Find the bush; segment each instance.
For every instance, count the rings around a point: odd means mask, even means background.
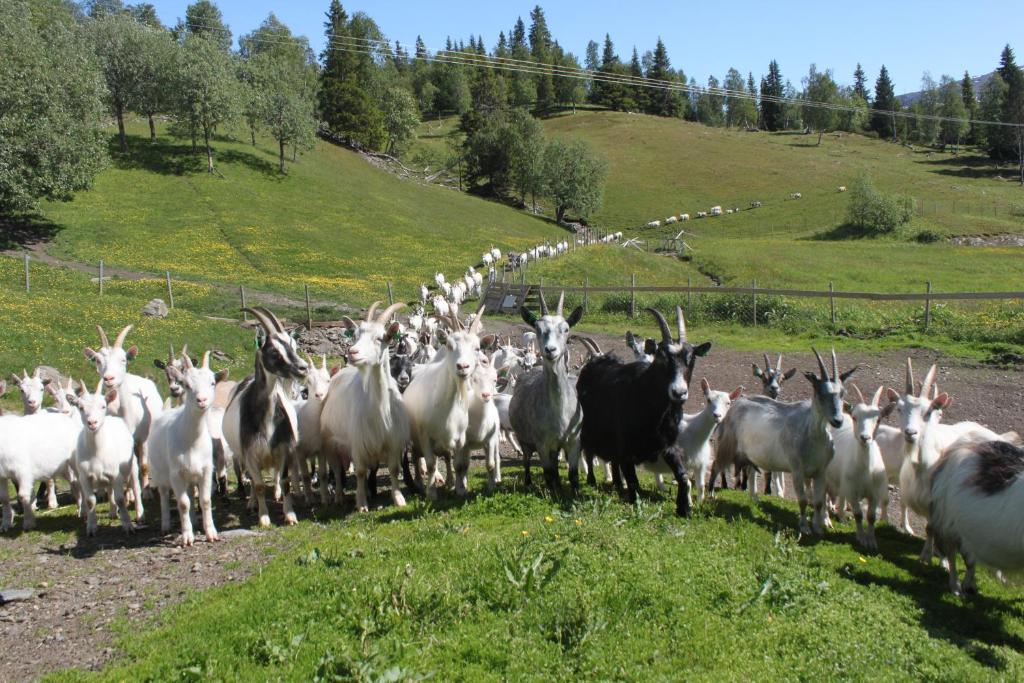
[[[942,237],[940,234],[932,230],[925,230],[918,232],[914,239],[920,243],[935,243],[941,241]]]
[[[913,214],[913,199],[907,196],[887,195],[879,192],[872,184],[866,175],[862,175],[852,184],[848,212],[848,222],[867,231],[883,234],[892,232],[897,228],[909,222]]]

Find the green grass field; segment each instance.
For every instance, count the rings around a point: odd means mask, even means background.
[[[387,280],[392,280],[398,298],[411,298],[419,283],[430,280],[437,269],[452,277],[479,262],[480,253],[494,245],[504,250],[529,246],[561,234],[552,224],[494,203],[446,189],[407,182],[375,168],[354,153],[320,141],[281,177],[276,170],[276,153],[266,140],[256,146],[220,138],[214,143],[220,175],[205,174],[200,156],[192,154],[185,140],[163,136],[154,144],[142,137],[143,125],[132,125],[128,159],[115,158],[111,168],[100,175],[91,191],[80,193],[73,202],[47,204],[42,213],[58,230],[54,252],[72,259],[94,263],[103,258],[107,264],[156,273],[169,269],[179,277],[272,290],[299,297],[308,283],[313,296],[361,305],[385,297]]]
[[[794,540],[795,505],[771,498],[754,507],[744,493],[726,492],[699,508],[691,521],[673,516],[674,502],[655,496],[632,508],[615,500],[610,491],[586,491],[574,505],[567,505],[520,486],[514,469],[496,496],[472,495],[464,504],[445,498],[436,508],[417,499],[405,510],[386,508],[366,515],[320,517],[277,532],[287,547],[251,579],[194,595],[140,632],[124,623],[115,626],[125,656],[98,673],[71,670],[49,676],[52,681],[201,679],[362,681],[437,680],[865,680],[881,676],[889,680],[1012,680],[1024,676],[1024,601],[1018,589],[981,576],[980,597],[966,604],[946,593],[943,570],[918,564],[919,541],[881,527],[879,555],[864,555],[852,546],[852,524],[840,525],[819,542]],[[472,487],[481,491],[484,482],[477,474]]]

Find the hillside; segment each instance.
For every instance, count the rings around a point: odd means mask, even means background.
[[[155,145],[144,139],[142,125],[133,125],[129,158],[116,158],[90,191],[79,193],[72,202],[47,204],[43,213],[58,233],[51,251],[76,261],[99,262],[158,274],[169,268],[176,276],[272,290],[299,296],[307,282],[314,296],[360,305],[385,296],[387,280],[393,280],[398,298],[411,298],[416,287],[439,269],[453,276],[476,262],[485,247],[521,248],[563,233],[546,222],[508,208],[447,189],[408,182],[377,169],[354,153],[320,141],[281,177],[276,172],[276,152],[267,140],[256,145],[220,138],[215,143],[219,174],[207,175],[200,157],[191,153],[185,141],[162,135]]]

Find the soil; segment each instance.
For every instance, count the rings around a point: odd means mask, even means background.
[[[32,588],[36,593],[31,599],[0,605],[0,681],[32,680],[59,668],[76,665],[97,670],[118,654],[111,622],[123,618],[131,625],[151,623],[163,609],[200,590],[247,578],[275,552],[285,551],[285,537],[275,530],[258,532],[240,531],[256,521],[236,499],[228,505],[218,499],[214,505],[218,528],[230,537],[212,545],[200,537],[192,549],[177,548],[174,536],[162,536],[156,529],[157,505],[150,501],[147,515],[150,525],[128,538],[113,521],[103,520],[98,537],[62,542],[70,532],[81,534],[82,522],[67,515],[56,517],[40,514],[39,527],[45,531],[63,532],[52,536],[11,532],[0,539],[3,570],[0,588]],[[997,369],[917,349],[869,354],[841,354],[840,369],[860,365],[853,379],[867,395],[881,383],[898,388],[903,386],[906,359],[909,354],[920,379],[931,363],[939,363],[938,385],[955,399],[945,415],[948,422],[970,419],[986,424],[996,431],[1023,430],[1020,407],[1024,402],[1023,372]],[[707,376],[714,388],[730,390],[742,384],[748,393],[759,393],[761,382],[752,376],[750,364],[763,362],[758,354],[714,347],[706,358],[698,359],[693,384]],[[809,397],[809,385],[800,373],[784,386],[783,399],[797,400]],[[786,354],[783,365],[809,371],[817,367],[812,353]],[[621,337],[591,334],[605,352],[628,353]],[[488,325],[488,331],[517,337],[526,326],[499,322]],[[701,391],[692,390],[686,412],[696,412],[703,407]],[[891,524],[899,520],[898,492],[893,492],[888,518]],[[582,346],[574,345],[573,366],[578,368],[584,356]],[[919,535],[923,530],[922,520],[915,517],[912,524]],[[376,500],[381,506],[390,504],[385,494]],[[386,475],[381,478],[382,493],[386,493]],[[787,496],[792,496],[792,484],[787,482]],[[280,523],[280,509],[272,518]]]

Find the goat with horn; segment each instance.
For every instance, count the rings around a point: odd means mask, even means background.
[[[681,516],[690,516],[690,482],[681,453],[675,446],[691,377],[697,358],[706,355],[712,346],[709,341],[694,347],[687,339],[685,321],[681,307],[677,307],[676,340],[662,312],[652,308],[647,309],[655,319],[661,332],[661,341],[657,342],[652,361],[624,362],[612,356],[595,356],[582,369],[576,386],[583,413],[581,442],[592,472],[592,459],[596,456],[612,463],[614,480],[622,493],[621,472],[628,487],[627,500],[635,503],[638,487],[636,466],[661,462],[668,466],[678,484],[676,512]]]
[[[264,333],[263,342],[256,352],[254,373],[235,386],[223,418],[223,432],[232,453],[239,457],[251,481],[250,508],[258,506],[260,527],[270,527],[270,519],[266,503],[263,470],[270,469],[272,480],[285,466],[297,445],[298,425],[296,413],[288,392],[291,380],[303,380],[308,372],[308,364],[297,355],[295,341],[272,312],[262,307],[242,309],[254,317]],[[289,486],[284,495],[284,509],[285,523],[291,525],[297,522]]]

